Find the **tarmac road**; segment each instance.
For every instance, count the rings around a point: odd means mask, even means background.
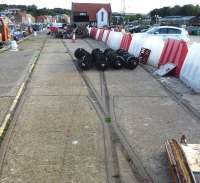
[[[83,47],[90,51],[92,47],[103,46],[91,40],[78,40],[73,44],[70,39],[64,41],[69,50],[66,50],[66,48],[61,40],[48,38],[37,64],[33,74],[17,110],[18,111],[13,120],[14,126],[8,142],[3,145],[6,154],[2,158],[0,183],[19,183],[23,182],[30,183],[40,182],[55,183],[104,183],[108,182],[109,172],[110,172],[107,154],[110,148],[106,146],[106,134],[102,119],[100,117],[94,106],[97,101],[93,101],[87,85],[77,70],[68,51],[72,54],[76,48]],[[121,150],[119,143],[114,141],[116,156],[118,163],[115,168],[119,169],[119,175],[113,175],[114,178],[112,182],[121,182],[125,183],[142,182],[171,183],[171,178],[169,172],[164,146],[164,142],[169,138],[174,138],[179,139],[183,133],[187,136],[190,143],[200,143],[200,128],[199,121],[182,106],[177,103],[163,87],[142,68],[140,66],[135,70],[107,70],[105,73],[105,80],[109,95],[109,101],[112,106],[116,121],[129,144],[136,155],[138,163],[136,168],[143,166],[153,181],[144,177],[139,181],[138,176],[134,174]],[[102,83],[101,73],[93,69],[85,73],[99,98],[103,98],[105,87]],[[29,42],[30,49],[35,44],[35,40]],[[40,40],[46,39],[43,35]],[[8,52],[5,52],[5,58]]]

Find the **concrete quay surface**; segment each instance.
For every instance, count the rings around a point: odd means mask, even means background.
[[[0,53],[0,105],[0,124],[1,124],[4,117],[15,96],[18,89],[23,80],[26,73],[35,56],[36,55],[37,55],[42,45],[45,38],[44,35],[39,35],[37,38],[31,37],[25,40],[24,41],[24,42],[19,45],[19,51],[17,52],[11,51],[9,50],[2,53]]]
[[[106,152],[108,150],[105,144],[105,132],[102,124],[102,120],[91,103],[90,95],[86,84],[75,67],[72,56],[76,48],[82,47],[89,51],[96,47],[105,48],[105,46],[89,39],[83,40],[77,40],[75,44],[68,40],[61,40],[48,37],[23,97],[18,107],[18,111],[13,120],[15,125],[7,144],[4,144],[6,152],[2,158],[0,182],[5,183],[94,183],[104,183],[108,182],[108,169],[106,159]],[[171,183],[171,177],[169,173],[168,164],[164,147],[164,142],[168,139],[174,138],[179,139],[183,134],[186,135],[190,143],[200,143],[200,129],[199,120],[193,116],[190,112],[181,105],[167,92],[163,86],[146,71],[141,66],[132,71],[124,69],[120,70],[114,70],[110,69],[104,72],[111,103],[117,123],[122,132],[142,166],[146,169],[153,182],[157,183]],[[0,55],[0,60],[9,61],[22,57],[23,65],[27,64],[34,52],[30,50],[39,51],[40,46],[46,37],[44,34],[39,37],[24,41],[20,46],[26,50],[31,55],[26,57],[21,52],[5,52]],[[133,173],[118,144],[116,144],[117,159],[119,167],[119,177],[118,182],[127,183],[140,182]],[[84,72],[87,76],[98,95],[100,98],[103,94],[102,82],[100,72],[95,69]],[[11,81],[6,81],[10,88],[2,89],[2,95],[16,96],[14,90],[23,77],[23,70]],[[17,65],[10,72],[13,74],[18,71]],[[5,80],[1,79],[0,84],[2,87]],[[144,179],[143,182],[151,182]],[[5,103],[1,103],[2,108]]]

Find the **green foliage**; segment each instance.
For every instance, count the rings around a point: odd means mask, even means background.
[[[164,7],[159,9],[155,9],[150,12],[151,17],[155,17],[155,15],[158,15],[162,17],[169,16],[196,16],[200,14],[200,6],[198,5],[194,6],[196,5],[189,4],[187,5],[182,6],[182,7],[177,5],[173,7]]]
[[[18,8],[22,10],[24,10],[33,15],[34,16],[46,15],[50,15],[54,16],[60,14],[68,14],[68,15],[70,14],[70,10],[59,8],[50,9],[46,8],[38,9],[38,7],[34,5],[27,6],[23,5],[14,5],[0,4],[0,11],[4,10],[8,8]]]
[[[130,22],[141,19],[144,17],[140,14],[136,14],[134,15],[127,15],[126,14],[125,19],[126,22]]]
[[[9,6],[5,4],[0,4],[0,11],[4,10]]]
[[[111,117],[106,117],[105,120],[106,123],[111,123],[112,121]]]

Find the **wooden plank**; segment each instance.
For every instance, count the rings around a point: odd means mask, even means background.
[[[200,174],[200,144],[189,144],[185,145],[181,145],[181,149],[182,148],[188,163],[193,173],[194,172],[199,172]]]

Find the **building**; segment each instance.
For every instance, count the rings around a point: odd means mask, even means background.
[[[15,14],[21,11],[21,9],[15,8],[9,8],[4,11],[8,14]]]
[[[81,24],[88,24],[94,26],[101,27],[110,25],[112,12],[111,9],[111,5],[109,4],[91,3],[72,3],[72,13],[71,17],[72,23]]]
[[[53,16],[47,15],[45,16],[47,19],[47,23],[56,23],[57,22],[55,17]]]
[[[35,16],[34,18],[31,14],[27,14],[26,17],[26,23],[27,25],[31,25],[31,24],[35,23]]]
[[[70,23],[70,16],[66,14],[60,14],[55,16],[56,20],[56,22],[65,23],[71,24]]]
[[[39,23],[47,23],[47,17],[45,16],[37,16],[36,18],[36,22]]]
[[[194,19],[194,16],[165,16],[167,17],[160,18],[159,21],[160,24],[163,25],[177,26],[181,27],[183,25],[189,26],[190,25],[190,21],[193,17]]]
[[[26,24],[27,22],[27,20],[26,17],[27,19],[27,15],[26,11],[20,11],[22,12],[17,12],[14,16],[14,22],[19,25],[22,24]]]
[[[200,15],[195,17],[194,16],[191,20],[190,18],[190,25],[193,26],[200,26]]]

